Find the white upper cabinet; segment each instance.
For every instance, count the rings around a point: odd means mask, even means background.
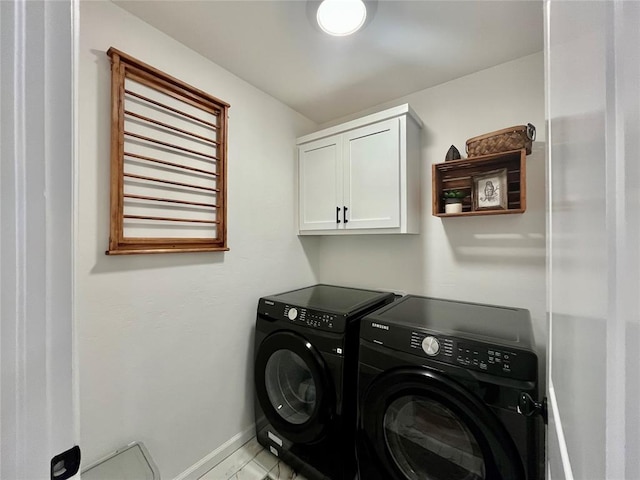
[[[346,212],[344,229],[366,228],[400,228],[400,143],[399,138],[400,120],[395,118],[347,132],[343,136],[343,195]]]
[[[421,122],[406,103],[394,108],[312,134],[298,139],[299,183],[299,234],[306,235],[385,233],[419,233],[420,195],[420,136]]]
[[[342,172],[341,168],[342,150],[342,144],[339,136],[335,136],[308,143],[299,147],[299,177],[300,181],[299,192],[300,216],[300,226],[306,230],[314,230],[335,229],[338,216],[337,205],[342,203]]]

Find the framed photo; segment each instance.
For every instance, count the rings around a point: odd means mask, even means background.
[[[472,177],[473,197],[473,210],[479,210],[508,209],[507,169],[503,168]]]

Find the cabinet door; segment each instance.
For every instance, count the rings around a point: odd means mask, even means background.
[[[394,228],[400,226],[400,120],[396,118],[357,129],[343,134],[343,157],[344,205],[347,209],[345,229],[381,228]]]
[[[299,230],[328,230],[338,228],[338,206],[342,208],[342,177],[340,168],[342,155],[341,142],[341,137],[337,135],[300,146],[298,150],[299,158]],[[342,211],[340,211],[340,226],[342,217]]]

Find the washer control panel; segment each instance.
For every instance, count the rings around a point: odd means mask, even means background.
[[[292,306],[288,305],[284,305],[284,309],[283,314],[285,318],[292,322],[304,326],[329,331],[337,331],[338,315],[330,313]]]
[[[258,317],[264,319],[284,321],[302,327],[315,329],[330,332],[341,333],[345,331],[347,320],[344,315],[324,311],[305,308],[298,305],[292,305],[262,298],[259,302],[258,311]]]

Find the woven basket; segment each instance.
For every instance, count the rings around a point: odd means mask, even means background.
[[[535,139],[536,133],[535,127],[530,124],[510,127],[471,138],[466,141],[466,149],[468,157],[472,157],[520,149],[525,148],[527,156],[531,153],[532,143]]]

